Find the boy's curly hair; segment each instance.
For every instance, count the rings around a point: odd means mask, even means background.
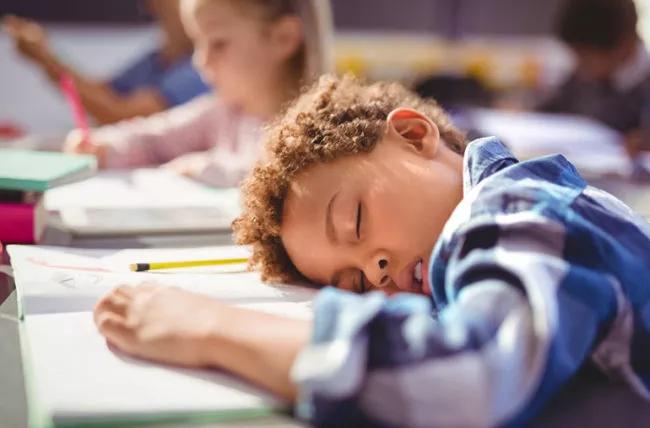
[[[424,100],[398,83],[378,83],[367,85],[350,76],[343,77],[323,76],[288,108],[285,114],[269,127],[265,143],[265,158],[259,161],[242,185],[243,213],[232,223],[237,244],[252,245],[254,250],[248,266],[260,271],[263,281],[292,281],[304,279],[289,258],[279,235],[284,202],[291,180],[300,172],[317,163],[329,162],[342,157],[371,151],[384,134],[389,113],[397,107],[408,107],[420,111],[436,124],[445,143],[456,152],[463,153],[466,143],[464,136],[454,127],[447,116],[434,100]]]

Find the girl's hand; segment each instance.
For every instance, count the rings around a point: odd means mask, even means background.
[[[63,151],[66,153],[89,154],[96,157],[99,168],[105,168],[106,164],[107,148],[106,144],[93,140],[91,135],[90,141],[84,141],[83,133],[79,130],[75,129],[68,134],[63,145]]]
[[[94,310],[94,320],[101,334],[105,336],[108,343],[131,355],[160,362],[190,367],[201,367],[211,365],[206,344],[212,332],[219,330],[224,315],[229,308],[213,299],[174,288],[158,286],[146,283],[135,287],[129,286],[118,287],[99,301]]]

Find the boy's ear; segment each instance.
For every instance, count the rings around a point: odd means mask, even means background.
[[[413,146],[419,153],[428,158],[433,158],[436,156],[440,142],[440,136],[438,128],[429,118],[414,109],[402,107],[398,107],[389,113],[387,120],[387,132],[399,140],[407,143]]]

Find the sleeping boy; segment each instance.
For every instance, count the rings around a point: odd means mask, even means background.
[[[467,143],[435,102],[421,99],[398,84],[365,85],[352,78],[324,77],[293,104],[267,134],[267,153],[242,186],[244,211],[234,224],[237,241],[252,246],[251,265],[268,281],[308,280],[327,287],[317,295],[312,322],[238,308],[189,292],[149,284],[119,287],[101,300],[95,310],[95,323],[108,342],[134,356],[192,367],[215,367],[235,373],[272,391],[295,405],[297,414],[317,426],[368,426],[403,427],[516,425],[528,421],[584,364],[591,364],[650,399],[650,226],[616,198],[587,184],[564,157],[557,155],[520,162],[494,137]]]

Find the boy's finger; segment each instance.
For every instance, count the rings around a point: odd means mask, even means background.
[[[132,298],[134,294],[134,287],[127,285],[121,285],[116,288],[113,291],[114,294],[117,294],[124,297],[125,298],[132,299]]]
[[[113,304],[111,301],[112,297],[112,293],[105,296],[98,301],[95,306],[93,310],[93,319],[96,325],[100,325],[99,324],[102,318],[108,313],[112,312]]]
[[[123,284],[118,286],[113,290],[113,293],[119,294],[125,296],[129,298],[132,298],[136,291],[135,287],[130,285]]]
[[[120,294],[116,293],[112,293],[109,297],[101,301],[102,306],[100,310],[103,312],[111,312],[118,315],[123,318],[125,317],[131,302],[130,298]]]
[[[107,312],[100,316],[97,323],[97,327],[100,333],[112,343],[116,344],[120,348],[128,348],[131,343],[133,343],[134,335],[133,331],[127,325],[123,318],[113,313]]]

